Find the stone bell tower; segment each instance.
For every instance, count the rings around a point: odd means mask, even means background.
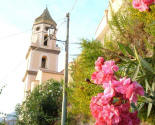
[[[27,91],[31,91],[32,89],[32,82],[36,80],[36,75],[37,76],[39,71],[44,71],[52,73],[58,73],[58,56],[60,52],[60,48],[58,47],[57,47],[55,39],[56,39],[56,28],[57,24],[56,23],[52,18],[47,8],[43,11],[43,12],[39,17],[35,19],[32,29],[32,32],[31,43],[29,47],[28,51],[26,55],[27,67],[25,75],[23,79],[23,81],[25,84],[25,92]],[[50,27],[52,27],[53,30],[52,35],[48,36],[49,33],[48,32]],[[41,75],[40,77],[42,77]]]

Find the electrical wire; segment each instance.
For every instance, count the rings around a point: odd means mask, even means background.
[[[75,0],[74,3],[71,8],[69,12],[70,12],[70,15],[72,13],[75,8],[76,5],[78,0]]]
[[[2,78],[2,80],[0,80],[0,81],[5,83],[5,85],[6,83],[7,85],[6,80],[11,73],[12,75],[13,71],[15,74],[16,69],[17,71],[19,67],[25,63],[25,59],[23,60],[21,60],[12,70],[5,74]],[[34,49],[32,50],[34,51],[38,49],[40,48],[38,47]],[[6,82],[3,81],[4,79],[5,81]]]
[[[8,77],[11,73],[16,71],[19,67],[25,63],[25,60],[20,61],[11,71],[9,71],[5,76],[4,74],[4,78],[3,76],[1,81],[0,79],[0,82],[2,82],[6,84],[7,84],[5,79],[7,78],[8,78]],[[21,32],[17,33],[14,33],[4,37],[0,37],[0,40],[12,37],[18,35],[19,35],[26,32],[31,31],[33,30],[31,29]],[[67,18],[60,18],[58,21],[64,20],[58,25],[58,29],[59,28],[67,21],[65,19]],[[77,2],[77,0],[75,0],[75,1],[72,7],[70,12],[72,12],[75,7],[75,6]],[[52,39],[58,41],[64,44],[65,41],[62,42],[62,40]],[[34,51],[35,51],[41,47],[37,47],[37,48],[31,50]],[[72,44],[81,44],[79,43],[69,43]],[[5,83],[4,81],[5,80]]]
[[[1,40],[15,36],[25,33],[29,31],[31,31],[31,29],[28,30],[16,33],[11,34],[3,37],[0,37],[0,41]]]
[[[11,73],[17,70],[20,66],[24,64],[25,60],[23,60],[19,62],[11,71],[5,75],[3,75],[5,76],[1,78],[3,79],[1,80],[0,81],[4,81],[2,80],[5,79],[4,80],[9,76],[10,72],[12,72]],[[34,51],[35,51],[41,47],[37,47],[34,49],[31,50]],[[45,41],[49,39],[49,38],[48,36],[45,40]],[[60,40],[56,40],[60,42],[62,41]],[[52,39],[55,40],[57,39]]]
[[[13,37],[14,36],[15,36],[25,33],[29,31],[32,31],[32,29],[29,29],[21,32],[10,34],[6,36],[0,37],[0,41],[1,40]],[[64,21],[59,23],[61,23],[60,26],[63,22],[64,24],[65,18],[60,18],[60,20],[59,18],[57,22],[58,22],[63,20]],[[58,23],[58,25],[59,25],[59,24]]]

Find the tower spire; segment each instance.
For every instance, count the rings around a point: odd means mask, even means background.
[[[56,27],[57,24],[56,23],[52,18],[48,10],[47,6],[46,4],[46,9],[44,9],[43,13],[37,18],[35,20],[34,25],[44,23],[52,25]]]

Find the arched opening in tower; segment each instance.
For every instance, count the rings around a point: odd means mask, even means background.
[[[41,68],[46,68],[47,57],[45,56],[42,57]]]
[[[44,38],[44,46],[47,46],[48,40],[48,35],[45,35]]]

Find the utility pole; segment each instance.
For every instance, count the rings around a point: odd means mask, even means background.
[[[69,13],[66,14],[67,20],[67,32],[65,46],[65,63],[64,78],[63,92],[63,96],[62,109],[62,114],[61,121],[61,125],[65,125],[67,117],[67,94],[66,89],[68,86],[68,52],[69,38],[69,25],[70,17]]]

